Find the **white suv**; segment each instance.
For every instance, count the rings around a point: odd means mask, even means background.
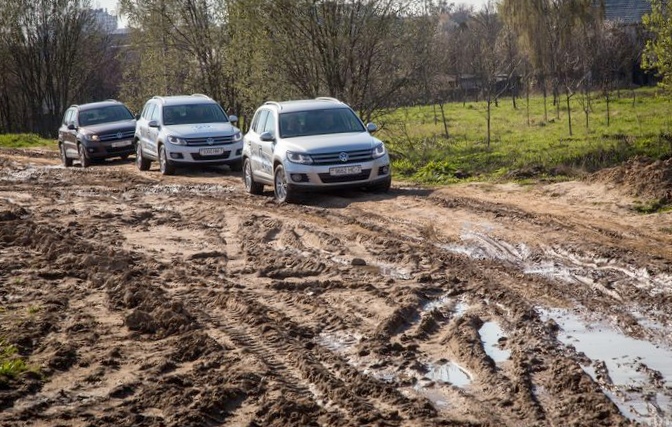
[[[139,169],[144,171],[149,169],[152,161],[158,161],[161,173],[165,175],[174,174],[176,166],[203,165],[228,165],[234,171],[240,171],[242,167],[242,136],[240,130],[231,123],[237,122],[237,117],[233,115],[228,117],[219,104],[208,96],[200,94],[185,96],[156,96],[147,101],[137,122],[135,132],[136,162]]]
[[[278,202],[293,202],[300,191],[361,187],[384,192],[389,190],[391,182],[391,173],[389,156],[383,143],[371,134],[378,128],[372,122],[365,126],[353,110],[347,105],[333,98],[317,98],[312,100],[277,102],[269,101],[257,109],[250,129],[244,138],[243,161],[243,177],[246,191],[252,194],[261,194],[264,185],[272,185]]]

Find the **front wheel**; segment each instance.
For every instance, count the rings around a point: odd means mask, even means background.
[[[146,159],[143,155],[142,152],[142,148],[140,142],[136,142],[136,164],[139,170],[141,171],[145,171],[149,170],[151,164],[150,160]]]
[[[296,195],[294,190],[290,186],[287,181],[286,174],[282,163],[275,168],[274,177],[274,189],[275,197],[278,203],[293,203],[296,199]]]
[[[71,167],[73,164],[73,159],[67,157],[65,145],[62,142],[59,147],[60,150],[61,160],[65,168],[66,167]]]
[[[80,143],[78,147],[79,160],[82,168],[86,168],[90,166],[91,165],[91,161],[87,156],[85,147]]]
[[[159,162],[160,170],[163,175],[173,175],[175,172],[175,166],[168,160],[165,145],[161,145],[159,149]]]
[[[239,172],[242,170],[243,166],[243,161],[241,160],[239,160],[235,162],[230,164],[229,165],[230,170],[234,172]]]
[[[370,191],[377,193],[385,193],[389,192],[391,185],[391,177],[389,177],[382,182],[374,185],[370,187]]]
[[[258,183],[254,181],[253,173],[250,159],[246,158],[243,164],[243,177],[245,189],[248,193],[255,195],[260,195],[263,191],[263,185]]]

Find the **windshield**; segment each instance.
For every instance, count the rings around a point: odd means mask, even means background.
[[[134,118],[131,112],[123,105],[113,105],[104,107],[89,109],[80,112],[78,118],[80,126],[87,126],[118,121],[133,120]]]
[[[353,111],[348,108],[315,110],[283,113],[279,115],[280,119],[279,129],[280,137],[285,138],[326,134],[341,133],[364,132],[365,130],[361,122]]]
[[[195,124],[205,123],[228,122],[228,118],[218,104],[189,104],[185,105],[163,106],[163,124],[168,125]]]

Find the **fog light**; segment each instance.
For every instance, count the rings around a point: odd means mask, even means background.
[[[183,157],[182,153],[178,153],[172,152],[171,151],[170,156],[173,159],[183,159]]]
[[[242,149],[238,149],[236,152],[236,155],[242,155]]]
[[[291,174],[291,179],[295,182],[301,182],[303,178],[302,174]]]
[[[389,172],[389,165],[385,165],[387,166],[380,167],[379,171],[379,175],[387,175]]]
[[[91,147],[87,148],[87,151],[90,153],[94,153],[95,151],[95,149]]]

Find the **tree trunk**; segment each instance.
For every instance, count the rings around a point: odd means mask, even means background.
[[[447,117],[446,119],[443,103],[439,103],[442,119],[444,130],[444,134],[445,138],[449,138],[449,134],[447,122]]]
[[[570,100],[571,96],[569,90],[567,90],[566,93],[566,97],[567,111],[568,117],[569,135],[571,136],[573,135],[572,126],[572,121],[570,104]]]

